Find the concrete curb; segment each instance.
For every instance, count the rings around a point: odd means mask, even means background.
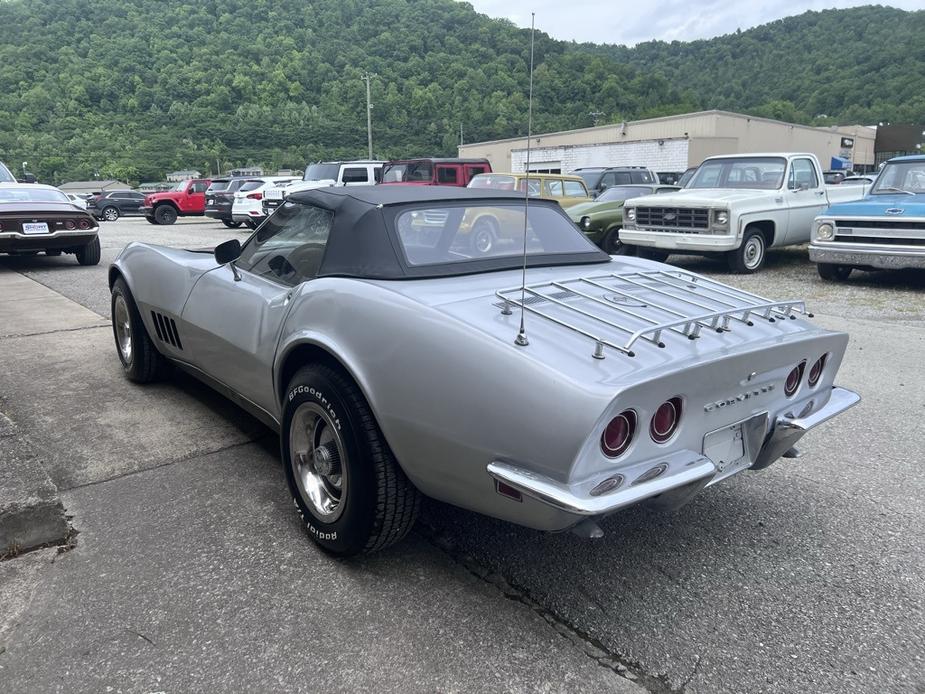
[[[0,496],[0,557],[17,554],[42,545],[64,541],[71,532],[57,489],[45,472],[35,449],[10,419],[0,412]]]

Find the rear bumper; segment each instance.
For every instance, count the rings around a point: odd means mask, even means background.
[[[489,464],[486,470],[495,480],[515,489],[525,496],[569,515],[573,525],[588,517],[602,517],[637,503],[657,497],[660,505],[679,506],[687,501],[703,488],[744,469],[761,469],[770,465],[793,446],[806,432],[857,404],[861,398],[855,392],[834,386],[825,405],[812,412],[813,402],[805,403],[802,412],[789,412],[776,418],[771,427],[765,414],[760,422],[755,416],[743,424],[743,433],[751,464],[724,471],[710,458],[696,451],[684,450],[631,466],[624,470],[608,470],[584,481],[570,484],[560,482],[506,462],[497,461]],[[612,479],[617,481],[608,492],[594,493],[604,483]],[[647,481],[639,481],[656,469],[663,471]],[[528,521],[525,525],[536,526]]]
[[[28,235],[17,232],[6,232],[0,233],[0,253],[42,250],[61,250],[85,246],[97,237],[97,228],[89,231],[84,230],[66,231],[60,231],[48,234]]]
[[[925,268],[925,246],[920,250],[908,250],[889,248],[878,246],[859,246],[835,243],[822,246],[814,244],[810,246],[809,252],[810,260],[817,263],[856,266],[865,266],[884,269]]]
[[[626,244],[658,248],[668,250],[690,251],[703,253],[716,252],[723,252],[736,249],[739,245],[739,239],[733,234],[686,233],[682,231],[651,231],[636,229],[620,229],[619,234],[621,242]]]
[[[204,211],[204,216],[214,219],[224,221],[232,221],[231,207],[229,206],[224,209],[219,209],[211,208]]]

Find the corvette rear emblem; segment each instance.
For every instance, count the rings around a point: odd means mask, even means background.
[[[886,215],[899,215],[903,213],[905,209],[901,208],[890,208],[885,210]]]

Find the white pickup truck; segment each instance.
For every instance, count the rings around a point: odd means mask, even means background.
[[[724,254],[732,272],[751,273],[760,269],[765,260],[767,248],[805,243],[810,240],[814,218],[833,203],[862,199],[867,192],[868,185],[824,185],[821,166],[815,155],[804,153],[770,153],[714,156],[705,160],[684,189],[674,192],[635,198],[626,203],[619,237],[621,242],[637,247],[640,255],[663,260],[671,253]]]

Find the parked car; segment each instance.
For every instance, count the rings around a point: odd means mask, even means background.
[[[433,185],[466,187],[474,176],[493,171],[487,159],[431,158],[420,158],[389,161],[384,165],[380,184],[403,185]]]
[[[88,205],[87,198],[82,197],[78,195],[70,193],[65,193],[66,197],[71,201],[71,203],[80,208],[86,210]]]
[[[824,186],[818,159],[811,153],[771,153],[767,154],[725,155],[705,159],[685,188],[674,193],[635,199],[624,208],[624,222],[620,237],[623,243],[638,246],[638,253],[654,259],[664,260],[671,253],[723,254],[731,271],[741,273],[753,273],[763,266],[768,248],[805,243],[810,240],[814,218],[830,203],[862,198],[866,190],[863,186]]]
[[[242,176],[237,177],[224,177],[213,179],[205,193],[205,204],[204,213],[207,217],[221,221],[227,228],[237,228],[242,225],[243,221],[234,221],[232,215],[232,208],[235,194],[249,178]]]
[[[139,209],[150,223],[169,225],[174,224],[179,216],[203,216],[205,208],[205,192],[211,183],[209,179],[190,179],[179,182],[171,191],[153,193],[145,196],[143,206]]]
[[[578,176],[555,174],[536,174],[532,173],[528,176],[524,173],[491,173],[475,175],[468,184],[469,188],[504,190],[516,190],[523,193],[529,182],[530,197],[539,197],[556,201],[564,208],[592,200],[582,178]]]
[[[845,281],[854,270],[925,268],[925,155],[915,155],[890,159],[881,170],[868,195],[861,200],[832,205],[815,219],[813,235],[809,251],[810,259],[817,264],[818,273],[824,280]]]
[[[685,188],[690,181],[692,179],[698,168],[699,167],[691,167],[686,169],[677,181],[677,185],[682,188]]]
[[[577,204],[568,209],[569,216],[588,237],[593,242],[608,254],[615,255],[631,252],[631,248],[620,242],[619,232],[623,222],[623,205],[628,200],[647,195],[673,192],[680,189],[676,186],[649,184],[635,184],[609,187],[593,201]]]
[[[75,207],[66,195],[55,187],[39,184],[25,184],[7,180],[8,172],[0,165],[0,253],[15,254],[33,254],[42,251],[51,257],[66,253],[74,254],[80,265],[97,265],[101,256],[97,222],[90,214]]]
[[[145,202],[145,194],[129,190],[105,191],[104,193],[87,198],[86,207],[98,220],[115,221],[122,216],[138,216],[142,214],[141,208]]]
[[[383,164],[386,162],[373,160],[355,160],[351,161],[341,161],[321,162],[307,165],[302,179],[283,187],[275,187],[266,190],[262,202],[263,216],[268,216],[275,208],[279,206],[287,195],[298,191],[337,185],[349,186],[372,185],[380,181]]]
[[[251,229],[255,229],[266,217],[263,211],[262,202],[264,195],[269,189],[273,189],[280,185],[285,185],[295,180],[293,177],[271,176],[258,177],[245,181],[234,195],[231,213],[233,222],[243,223]]]
[[[584,537],[602,535],[596,520],[641,501],[667,509],[684,503],[703,488],[746,470],[764,469],[782,455],[793,457],[795,444],[806,432],[858,402],[858,395],[833,385],[849,337],[813,325],[801,300],[770,301],[686,271],[631,257],[611,257],[592,245],[554,201],[530,200],[526,221],[523,199],[513,193],[445,187],[376,186],[351,188],[331,187],[295,193],[244,243],[232,238],[210,253],[130,242],[109,270],[117,356],[128,379],[152,382],[173,362],[222,392],[278,431],[288,487],[313,541],[340,556],[379,550],[403,538],[414,522],[422,495],[543,531],[573,530]],[[458,239],[462,220],[487,213],[522,233],[527,229],[525,270],[523,244],[478,254]],[[430,235],[411,230],[410,217],[432,218]]]
[[[618,167],[584,167],[576,169],[572,172],[582,177],[592,196],[597,196],[607,188],[617,185],[640,184],[656,184],[660,182],[657,174],[650,169],[640,166],[620,166]]]

